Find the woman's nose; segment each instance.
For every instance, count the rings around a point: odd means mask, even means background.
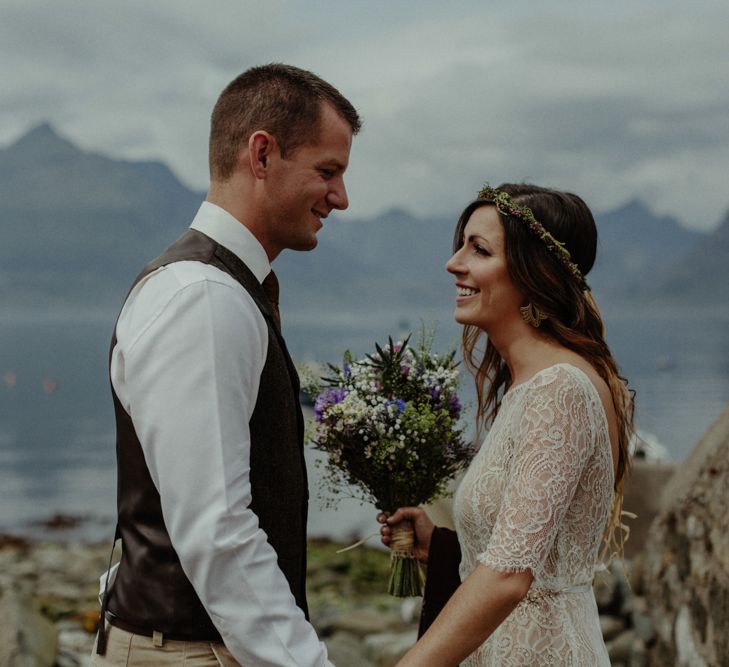
[[[460,256],[460,252],[457,250],[447,262],[445,266],[446,271],[452,274],[460,274],[464,272],[461,261]]]

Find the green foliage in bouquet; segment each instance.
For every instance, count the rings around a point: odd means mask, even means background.
[[[360,500],[373,503],[381,511],[392,512],[399,507],[426,504],[446,494],[449,480],[470,461],[474,452],[471,444],[465,442],[459,422],[462,407],[457,395],[458,372],[454,353],[439,355],[431,352],[431,340],[423,336],[416,348],[409,345],[409,338],[402,343],[394,343],[390,337],[387,347],[376,344],[376,353],[357,360],[345,352],[342,366],[329,365],[331,375],[317,382],[310,378],[304,380],[304,391],[314,399],[315,419],[308,435],[315,447],[328,453],[325,481],[332,492],[350,487]],[[392,550],[395,557],[390,586],[391,593],[401,596],[420,593],[420,571],[412,556],[412,537],[409,547],[401,542]]]

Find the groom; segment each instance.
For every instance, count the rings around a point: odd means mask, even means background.
[[[248,70],[231,82],[220,95],[212,115],[209,152],[211,186],[187,233],[144,269],[131,289],[118,320],[112,344],[110,369],[117,424],[118,499],[118,533],[123,545],[121,561],[109,578],[93,665],[168,664],[323,667],[331,664],[309,621],[305,594],[307,491],[298,380],[281,335],[278,307],[278,285],[270,264],[283,249],[311,250],[328,213],[348,206],[343,178],[348,162],[352,137],[361,128],[357,111],[335,88],[310,72],[275,63]]]

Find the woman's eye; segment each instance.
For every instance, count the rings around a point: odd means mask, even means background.
[[[474,244],[474,250],[477,254],[486,256],[490,256],[490,253],[482,246],[478,244]]]

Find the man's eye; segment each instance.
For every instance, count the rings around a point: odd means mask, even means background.
[[[319,170],[322,175],[326,178],[329,179],[333,177],[334,175],[334,170],[328,169],[323,169],[323,168]]]

